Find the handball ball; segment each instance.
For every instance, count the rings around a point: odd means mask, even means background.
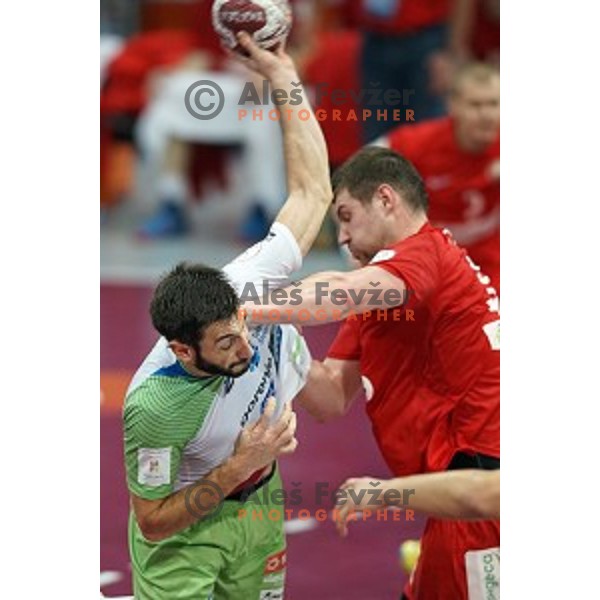
[[[399,559],[400,565],[406,574],[410,575],[417,564],[420,553],[420,541],[416,540],[407,540],[399,547]]]
[[[237,33],[245,31],[251,35],[258,46],[265,49],[274,49],[286,40],[291,28],[292,20],[291,8],[287,0],[215,0],[212,6],[212,21],[214,29],[219,36],[224,47],[236,51],[240,50],[236,37]]]

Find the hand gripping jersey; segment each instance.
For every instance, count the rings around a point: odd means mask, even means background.
[[[259,418],[269,396],[275,396],[277,403],[275,418],[281,413],[284,404],[292,399],[304,385],[310,364],[310,354],[302,337],[292,325],[264,325],[250,329],[249,340],[254,352],[249,371],[237,379],[221,376],[199,378],[189,375],[179,364],[163,337],[159,340],[136,373],[127,392],[124,411],[124,434],[128,487],[132,493],[147,499],[163,498],[200,479],[232,455],[235,442],[242,428]],[[250,282],[260,291],[265,281],[270,288],[283,286],[290,274],[301,266],[302,257],[294,237],[284,225],[275,223],[266,239],[249,249],[223,269],[238,294]]]

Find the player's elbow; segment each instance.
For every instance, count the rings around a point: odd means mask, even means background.
[[[328,175],[326,180],[320,182],[318,178],[311,176],[303,181],[298,187],[297,194],[304,198],[303,206],[319,206],[328,207],[331,203],[333,196],[333,194]]]
[[[313,415],[319,424],[325,424],[335,420],[344,416],[348,412],[343,409],[339,408],[334,408]]]
[[[158,521],[154,515],[148,514],[137,518],[138,526],[142,535],[147,541],[155,543],[165,539],[170,536],[165,530],[164,526]]]
[[[314,402],[301,402],[301,404],[305,409],[318,423],[325,424],[330,422],[343,416],[347,413],[347,409],[339,403],[331,403],[324,404],[321,402],[316,403]]]

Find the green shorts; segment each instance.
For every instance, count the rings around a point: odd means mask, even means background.
[[[182,532],[156,543],[147,541],[141,534],[134,516],[130,513],[129,528],[129,547],[132,565],[134,596],[136,600],[279,600],[283,598],[286,567],[286,545],[283,527],[284,519],[284,506],[277,502],[277,493],[273,504],[272,491],[282,489],[281,479],[277,468],[271,479],[244,502],[229,500],[224,501],[220,511],[214,516],[198,522]]]

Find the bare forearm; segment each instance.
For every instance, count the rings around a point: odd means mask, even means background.
[[[319,361],[313,360],[311,366],[306,384],[296,399],[301,406],[311,414],[317,421],[325,422],[338,417],[344,415],[347,409],[347,405],[343,389],[339,382],[335,381],[330,375],[326,367]]]
[[[308,100],[304,86],[295,70],[286,70],[274,76],[271,83],[274,89],[285,90],[288,101],[279,107],[281,115],[280,123],[284,134],[284,148],[286,159],[288,184],[290,193],[296,190],[313,189],[319,186],[324,190],[330,190],[330,180],[327,149],[324,136]],[[331,196],[326,200],[331,201]]]
[[[399,306],[404,302],[408,293],[402,280],[386,271],[373,266],[369,266],[349,272],[322,272],[304,279],[299,284],[273,292],[268,304],[258,304],[248,303],[244,305],[251,320],[257,322],[288,322],[306,325],[342,320],[351,315],[367,314],[379,310],[385,310]]]
[[[329,322],[342,320],[349,314],[352,305],[347,301],[340,301],[336,297],[332,299],[330,292],[335,289],[341,289],[344,284],[344,274],[335,272],[323,272],[306,278],[296,285],[274,291],[271,295],[270,302],[260,304],[248,303],[243,306],[251,321],[259,323],[280,322],[308,325],[314,325]]]
[[[280,108],[287,178],[288,198],[278,215],[277,220],[286,224],[293,232],[304,255],[308,253],[321,227],[333,195],[330,182],[329,164],[324,136],[312,110],[298,76],[294,70],[283,77],[272,80],[273,87],[284,89],[302,102],[293,105],[289,102]]]
[[[402,506],[439,518],[472,519],[497,519],[500,515],[499,484],[499,471],[463,470],[411,476],[385,481],[382,495],[385,499],[385,492],[393,490],[402,491],[401,497],[393,501],[393,505]]]
[[[318,233],[332,198],[327,151],[324,137],[310,105],[294,64],[290,57],[280,48],[272,52],[259,49],[247,34],[239,34],[238,40],[251,57],[245,63],[251,68],[268,78],[271,85],[273,101],[280,114],[279,122],[282,128],[288,187],[288,197],[276,220],[286,225],[295,237],[303,255],[307,254]]]
[[[222,465],[216,468],[199,481],[182,489],[168,497],[153,511],[144,517],[143,521],[139,523],[145,537],[151,541],[159,541],[175,534],[187,528],[203,517],[210,515],[223,499],[248,478],[250,474],[236,457],[233,456]]]

